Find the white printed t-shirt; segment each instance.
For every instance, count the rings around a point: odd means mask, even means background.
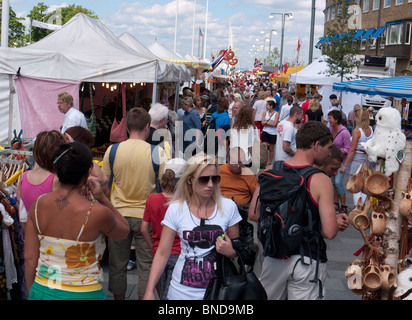
[[[279,123],[278,127],[276,147],[275,154],[275,161],[285,161],[293,157],[289,155],[283,150],[283,142],[285,141],[290,142],[290,146],[292,150],[296,152],[297,149],[296,144],[296,129],[293,123],[287,120],[284,120]]]
[[[202,225],[200,220],[191,213],[186,202],[184,202],[181,208],[179,203],[174,203],[170,204],[165,215],[162,225],[166,226],[177,232],[181,240],[181,252],[174,269],[167,297],[170,300],[202,300],[208,284],[210,280],[216,275],[216,263],[217,253],[215,247],[215,240],[220,236],[230,227],[241,221],[241,217],[235,202],[229,199],[222,198],[222,206],[224,213],[222,216],[216,206],[214,211],[210,218]]]

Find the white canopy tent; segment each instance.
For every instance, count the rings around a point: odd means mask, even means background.
[[[328,75],[327,71],[329,67],[324,56],[321,56],[319,59],[315,60],[310,64],[303,69],[289,76],[289,83],[296,83],[321,86],[324,85],[333,85],[333,83],[341,81],[340,77],[335,75]],[[347,81],[349,78],[353,78],[352,74],[347,76],[344,76],[343,81]]]
[[[137,82],[156,83],[159,76],[159,61],[155,57],[149,58],[132,49],[119,39],[100,21],[80,13],[76,15],[59,30],[55,31],[43,39],[26,47],[16,48],[0,48],[0,88],[7,88],[8,97],[0,96],[0,114],[7,114],[8,116],[0,118],[0,144],[11,140],[13,128],[19,131],[25,125],[20,123],[19,111],[26,106],[18,104],[16,97],[11,93],[15,92],[12,79],[19,69],[22,76],[48,80],[57,82],[61,81],[86,82]],[[50,130],[47,124],[51,122],[63,121],[63,116],[58,111],[56,105],[56,97],[49,97],[46,89],[44,95],[44,104],[50,104],[50,113],[39,115],[45,125],[44,130]],[[24,131],[22,136],[27,138]]]
[[[341,92],[340,92],[333,89],[333,84],[341,81],[340,77],[335,75],[328,75],[327,71],[329,67],[324,56],[321,56],[319,59],[315,60],[303,69],[289,76],[289,83],[295,83],[311,85],[321,86],[318,91],[323,97],[323,100],[321,101],[322,109],[327,120],[327,111],[330,109],[331,105],[329,98],[330,94],[335,94],[339,99]],[[347,115],[353,108],[355,104],[361,105],[361,96],[353,93],[342,93],[342,99],[341,103],[343,108],[343,112]],[[352,77],[353,79],[353,75],[348,75],[344,77],[343,81],[346,81]]]
[[[197,71],[212,70],[212,67],[210,63],[196,59],[193,57],[187,56],[184,58],[170,50],[158,42],[156,41],[147,47],[149,50],[158,57],[166,61],[172,62],[176,64],[184,65],[190,70],[192,75],[196,75]]]
[[[176,64],[162,59],[158,57],[151,51],[133,36],[125,31],[119,38],[119,39],[132,49],[139,53],[141,55],[151,60],[155,59],[159,62],[158,82],[168,82],[189,81],[191,80],[191,76],[188,70],[185,65]]]

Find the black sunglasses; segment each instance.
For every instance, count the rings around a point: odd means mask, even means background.
[[[219,183],[220,183],[221,178],[220,175],[215,175],[213,176],[201,176],[197,178],[198,182],[202,185],[204,185],[208,184],[211,179],[213,181],[211,182],[215,185]]]
[[[333,134],[329,131],[326,132],[315,139],[314,138],[314,142],[316,142],[327,136],[331,136]]]

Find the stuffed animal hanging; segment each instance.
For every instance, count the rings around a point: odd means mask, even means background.
[[[390,107],[382,107],[375,116],[376,122],[376,128],[373,137],[365,143],[361,143],[368,155],[368,159],[373,162],[376,162],[378,157],[385,158],[385,175],[389,177],[396,171],[399,169],[399,165],[403,158],[403,153],[406,143],[406,138],[404,134],[401,130],[401,115],[397,109]]]

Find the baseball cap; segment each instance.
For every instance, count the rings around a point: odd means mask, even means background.
[[[176,179],[177,178],[180,178],[182,175],[186,166],[186,162],[184,159],[180,158],[172,158],[174,159],[170,159],[166,164],[164,168],[165,172],[168,169],[172,170],[175,174]]]

